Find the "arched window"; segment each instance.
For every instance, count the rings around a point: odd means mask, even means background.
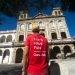
[[[7,48],[4,52],[2,62],[4,63],[8,63],[9,61],[10,52]]]
[[[62,22],[62,20],[57,21],[60,22]]]
[[[5,50],[3,55],[3,59],[6,57],[4,56],[9,56],[10,55],[10,51],[7,49],[8,50]]]
[[[39,23],[40,27],[43,27],[43,23],[40,21]]]
[[[61,13],[62,12],[58,11],[58,14],[61,15]]]
[[[50,21],[50,23],[53,23],[53,21]]]
[[[21,16],[21,19],[23,19],[24,15],[23,17],[23,13]]]
[[[19,42],[23,42],[24,40],[24,35],[20,35],[19,38]]]
[[[0,50],[0,56],[2,56],[2,50]]]
[[[15,63],[21,63],[22,62],[23,54],[23,50],[24,49],[20,48],[16,51],[16,54]]]
[[[2,36],[0,40],[0,43],[4,43],[6,38],[5,36]]]
[[[57,39],[57,34],[55,33],[51,33],[52,39]]]
[[[61,38],[63,39],[67,38],[66,33],[65,32],[61,32]]]
[[[63,49],[64,55],[65,58],[67,54],[72,52],[71,51],[71,50],[69,46],[65,46]]]
[[[32,24],[30,22],[28,25],[28,30],[31,30],[32,28]]]
[[[39,23],[40,29],[44,31],[45,28],[43,22],[40,21]]]
[[[60,50],[61,49],[57,46],[56,46],[51,50],[50,55],[51,60],[52,59],[56,59],[57,58],[57,54],[61,53]]]
[[[55,11],[55,15],[57,16],[57,11]]]
[[[21,30],[24,31],[25,29],[25,28],[24,24],[21,24]]]
[[[8,35],[6,41],[7,42],[12,42],[12,35]]]

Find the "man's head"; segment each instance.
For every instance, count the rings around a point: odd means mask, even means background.
[[[33,25],[32,30],[33,33],[39,33],[40,29],[38,25]]]

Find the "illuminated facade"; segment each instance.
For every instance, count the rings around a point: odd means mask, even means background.
[[[3,62],[8,63],[6,62],[11,63],[21,63],[22,61],[22,59],[24,47],[23,43],[26,38],[29,34],[32,34],[32,28],[34,24],[35,26],[35,24],[39,26],[40,26],[40,32],[44,33],[49,43],[49,50],[51,54],[50,54],[51,56],[50,57],[51,59],[64,58],[68,56],[69,55],[73,54],[75,51],[73,41],[74,43],[74,39],[71,38],[68,28],[66,23],[65,18],[61,10],[59,9],[61,8],[54,8],[51,14],[52,15],[48,15],[42,14],[40,13],[33,17],[28,17],[27,13],[23,12],[20,13],[18,23],[17,21],[17,26],[16,30],[12,32],[13,35],[12,36],[13,40],[11,41],[9,41],[8,40],[9,44],[10,45],[10,43],[11,42],[11,46],[10,47],[12,47],[9,50],[9,52],[6,52],[5,56],[4,53],[4,51],[5,47],[2,51],[2,48],[0,48],[0,55],[1,53],[0,58],[2,59],[1,62],[1,63],[5,63]],[[2,41],[0,42],[1,46],[3,44]],[[6,37],[4,38],[7,38],[8,37],[6,33]],[[8,47],[6,44],[8,50],[9,47],[9,45]],[[8,54],[7,57],[6,56],[7,53]],[[0,37],[2,38],[1,34]],[[11,32],[9,31],[8,31],[9,33]],[[8,57],[9,61],[7,59]]]

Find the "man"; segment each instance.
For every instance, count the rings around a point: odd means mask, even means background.
[[[22,75],[48,75],[48,66],[47,55],[47,51],[48,43],[45,37],[39,34],[39,26],[35,25],[32,30],[33,34],[30,34],[27,38],[25,42],[25,48],[23,58],[23,70],[22,68],[23,72],[22,70]]]

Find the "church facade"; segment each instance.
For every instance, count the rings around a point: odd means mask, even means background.
[[[13,30],[5,32],[4,31],[2,32],[1,30],[0,35],[0,60],[1,60],[0,64],[9,63],[9,64],[14,63],[20,63],[24,60],[22,60],[24,47],[24,42],[26,38],[29,34],[32,34],[32,28],[35,24],[39,26],[40,28],[40,33],[44,33],[46,38],[47,38],[49,45],[49,50],[48,48],[50,55],[50,59],[57,59],[59,58],[63,59],[67,57],[67,56],[72,54],[75,53],[74,41],[75,40],[71,38],[67,25],[65,18],[65,17],[60,9],[61,8],[54,8],[52,11],[51,15],[48,15],[40,13],[33,17],[28,17],[28,14],[24,12],[21,12],[19,16],[18,23],[17,21],[17,26],[16,30],[13,31]]]

